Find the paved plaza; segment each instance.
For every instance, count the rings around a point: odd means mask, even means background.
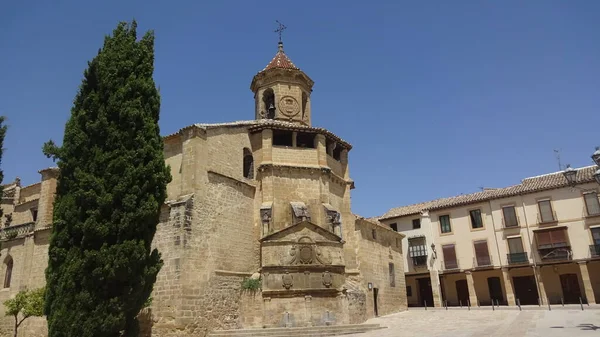
[[[362,337],[431,336],[444,336],[461,337],[472,336],[549,337],[567,336],[571,337],[582,336],[591,336],[600,337],[600,308],[591,308],[587,307],[582,311],[576,307],[566,308],[557,308],[550,311],[532,307],[522,311],[516,309],[492,311],[490,307],[470,310],[465,309],[435,310],[412,309],[405,312],[372,319],[366,323],[377,323],[388,328],[361,334],[352,334],[347,336]]]

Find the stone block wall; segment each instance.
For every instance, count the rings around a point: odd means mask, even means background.
[[[295,148],[279,146],[273,146],[272,151],[272,162],[275,164],[298,165],[307,166],[318,166],[318,154],[317,149],[309,148]]]
[[[364,289],[368,289],[368,283],[372,283],[373,287],[378,289],[377,304],[379,315],[383,315],[406,310],[407,304],[405,281],[401,242],[403,235],[392,230],[363,219],[356,219],[356,234],[359,238],[358,243],[358,268],[360,272]],[[367,317],[374,317],[374,290],[367,290],[366,297],[366,307]],[[393,276],[390,272],[390,264],[393,264]],[[375,237],[372,236],[375,231]]]

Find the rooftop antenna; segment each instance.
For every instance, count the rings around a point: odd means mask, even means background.
[[[560,149],[555,149],[553,150],[558,164],[559,170],[560,171],[562,171],[563,170],[561,162],[560,153]]]

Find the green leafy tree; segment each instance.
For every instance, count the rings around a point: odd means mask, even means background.
[[[23,322],[28,318],[34,316],[40,317],[43,316],[44,298],[45,288],[40,288],[30,291],[24,290],[17,293],[15,297],[4,302],[6,309],[6,316],[14,316],[14,337],[17,337],[18,333],[18,329]]]
[[[68,336],[86,337],[137,336],[139,325],[136,317],[150,295],[162,262],[158,250],[150,248],[159,220],[160,209],[166,198],[166,186],[171,177],[163,155],[163,144],[158,127],[160,104],[160,97],[152,77],[154,68],[154,32],[148,32],[138,41],[135,20],[131,25],[121,21],[111,36],[105,38],[103,47],[89,63],[66,125],[62,147],[57,147],[51,140],[42,147],[45,154],[58,160],[59,173],[49,249],[49,261],[46,273],[47,288],[45,310],[47,316],[49,337]]]
[[[3,153],[4,147],[3,149],[5,135],[7,130],[7,125],[3,124],[5,123],[5,118],[4,116],[0,116],[0,164],[1,164]],[[2,198],[3,194],[3,188],[2,184],[4,176],[3,172],[4,171],[0,169],[0,198]],[[0,207],[0,218],[3,214],[3,212],[1,208]]]

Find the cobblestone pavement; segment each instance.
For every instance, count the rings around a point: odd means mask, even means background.
[[[600,310],[579,310],[566,308],[561,310],[525,310],[521,311],[515,310],[447,310],[411,310],[369,320],[367,323],[377,323],[387,328],[362,334],[354,334],[345,336],[361,337],[436,336],[466,337],[470,336],[551,337],[566,336],[570,337],[587,336],[600,337]]]

